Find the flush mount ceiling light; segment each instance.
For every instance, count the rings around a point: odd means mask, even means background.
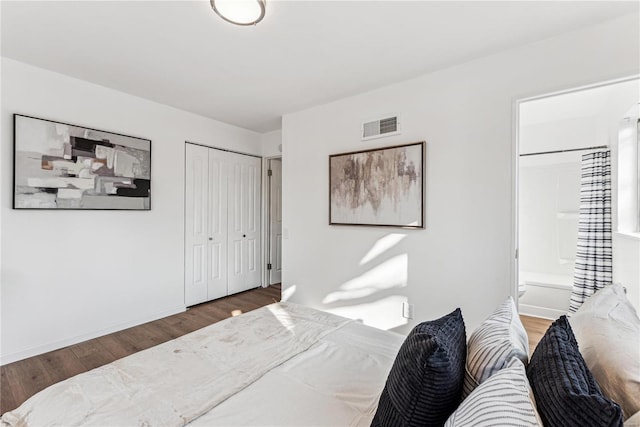
[[[265,0],[210,0],[210,3],[213,9],[221,18],[230,23],[243,26],[255,25],[263,19],[265,14]]]

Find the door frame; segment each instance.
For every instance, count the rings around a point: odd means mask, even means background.
[[[520,104],[527,102],[557,96],[634,80],[640,79],[640,74],[629,75],[629,76],[612,79],[597,81],[567,88],[564,88],[542,93],[538,92],[535,94],[525,95],[513,99],[512,104],[512,138],[511,151],[512,155],[511,162],[512,177],[511,184],[512,184],[511,193],[512,200],[511,207],[512,214],[511,223],[512,228],[510,260],[511,271],[510,273],[509,294],[515,302],[519,311],[519,238],[518,234],[519,220],[519,152]],[[613,211],[617,211],[617,207],[613,206],[617,204],[617,197],[614,190],[612,193],[612,227],[615,223]]]
[[[268,171],[269,161],[275,159],[283,159],[282,155],[276,155],[278,156],[262,157],[262,195],[263,193],[262,213],[262,287],[269,287],[269,273],[267,268],[269,252],[270,236],[270,196]]]

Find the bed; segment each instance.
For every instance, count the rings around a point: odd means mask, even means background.
[[[56,425],[109,426],[124,425],[153,426],[244,426],[257,425],[292,426],[370,426],[385,380],[404,337],[398,334],[369,327],[358,322],[295,304],[280,302],[222,321],[181,337],[55,384],[35,395],[18,408],[3,415],[2,426],[35,426]]]
[[[460,308],[438,319],[421,322],[406,336],[369,327],[353,320],[287,302],[277,303],[234,317],[50,386],[2,417],[2,427],[53,426],[287,426],[412,427],[425,426],[466,427],[520,426],[571,427],[609,426],[640,427],[640,319],[619,284],[596,291],[570,319],[563,315],[552,323],[531,355],[528,340],[513,300],[509,298],[468,336]]]

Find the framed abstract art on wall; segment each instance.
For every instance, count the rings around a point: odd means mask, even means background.
[[[424,228],[424,141],[409,144],[330,155],[329,160],[329,225],[351,225],[390,226],[408,228]]]
[[[145,139],[22,115],[14,114],[14,184],[13,209],[65,209],[108,210],[150,210],[151,172],[151,141]]]

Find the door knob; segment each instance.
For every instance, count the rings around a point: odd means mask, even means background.
[[[243,234],[243,238],[246,238],[246,234]]]
[[[209,237],[208,240],[211,241],[214,239],[211,237]]]

